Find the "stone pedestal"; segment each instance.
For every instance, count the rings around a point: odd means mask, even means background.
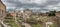
[[[54,22],[46,22],[46,27],[50,27],[50,25],[54,24],[52,23]]]

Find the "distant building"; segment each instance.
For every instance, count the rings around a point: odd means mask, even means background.
[[[26,9],[24,10],[23,11],[23,18],[25,22],[28,17],[29,19],[32,13],[32,10]]]
[[[26,9],[27,10],[23,10],[24,14],[31,15],[32,14],[32,10]]]
[[[1,20],[5,17],[6,13],[6,7],[2,2],[1,0],[0,1],[0,20]]]
[[[10,12],[10,14],[12,17],[16,17],[16,12]]]
[[[28,9],[24,9],[26,10],[23,10],[24,15],[30,15],[32,11]]]
[[[17,17],[19,17],[23,16],[23,13],[20,11],[17,12]]]
[[[56,12],[56,16],[60,17],[60,11],[58,12]]]
[[[23,17],[25,18],[29,17],[32,13],[32,10],[26,9],[27,10],[23,10]]]

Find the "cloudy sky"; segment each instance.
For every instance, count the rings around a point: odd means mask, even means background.
[[[34,10],[42,11],[46,11],[55,10],[59,11],[60,9],[60,0],[2,0],[3,2],[7,7],[7,9],[13,9],[22,10],[26,8],[31,8],[32,10],[36,9]]]

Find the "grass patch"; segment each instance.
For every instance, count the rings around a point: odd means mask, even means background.
[[[33,24],[32,27],[42,27],[42,25],[40,24]]]

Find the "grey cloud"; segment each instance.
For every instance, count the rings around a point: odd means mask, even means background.
[[[56,4],[60,3],[60,0],[47,0],[47,2],[43,4],[28,4],[30,3],[26,4],[22,3],[21,2],[17,0],[18,1],[10,0],[5,1],[12,4],[16,4],[16,8],[30,8],[37,7],[42,8],[38,11],[44,10],[42,11],[46,10],[44,11],[51,11],[48,9],[41,9],[44,8],[49,5],[58,5]],[[15,6],[14,5],[14,7],[15,7]]]
[[[60,0],[48,0],[46,4],[50,5],[54,5],[59,3],[60,1]]]
[[[46,6],[49,5],[54,5],[59,3],[60,1],[60,0],[48,0],[47,3],[41,4],[42,5],[34,4],[24,4],[18,1],[10,0],[11,1],[8,0],[8,3],[15,4],[16,4],[16,7],[41,7],[41,8]]]

